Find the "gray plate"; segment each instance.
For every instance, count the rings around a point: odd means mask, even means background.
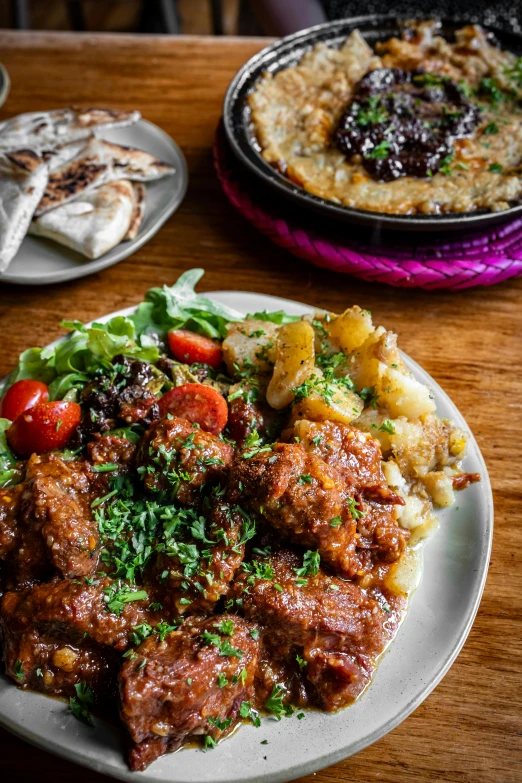
[[[5,67],[0,62],[0,107],[4,104],[8,96],[10,88],[10,81],[8,73]]]
[[[145,215],[136,238],[130,241],[124,241],[96,260],[89,260],[80,254],[53,241],[39,237],[26,236],[17,254],[4,274],[0,274],[0,285],[6,283],[42,285],[70,280],[92,274],[115,264],[131,255],[154,236],[161,226],[180,205],[187,189],[188,177],[186,161],[177,144],[159,127],[145,120],[141,120],[133,126],[105,131],[100,137],[111,142],[144,150],[173,165],[177,171],[173,176],[145,184],[146,190],[146,206]]]
[[[230,84],[224,100],[223,119],[228,141],[234,153],[241,163],[263,183],[272,195],[277,194],[292,202],[299,208],[316,212],[335,221],[347,222],[381,230],[433,232],[478,229],[497,224],[522,214],[522,203],[502,212],[474,212],[443,215],[409,216],[392,215],[346,207],[315,195],[294,184],[265,161],[261,155],[251,127],[250,111],[245,100],[264,71],[273,73],[298,63],[304,54],[320,42],[336,47],[342,44],[354,29],[358,29],[370,45],[400,33],[400,20],[394,15],[374,14],[330,22],[300,31],[277,41],[252,57],[238,72]],[[522,54],[522,35],[493,30],[494,35],[504,49]],[[455,30],[468,22],[464,20],[445,20],[442,24],[442,34],[451,37]]]
[[[304,719],[288,718],[278,722],[270,718],[263,718],[261,728],[243,726],[214,750],[206,752],[193,748],[160,758],[143,773],[130,773],[123,758],[124,745],[121,732],[96,718],[96,729],[90,729],[73,718],[64,703],[18,689],[4,677],[0,677],[0,724],[30,742],[78,763],[121,780],[154,783],[273,783],[291,780],[336,762],[361,750],[393,729],[424,700],[445,674],[458,654],[471,628],[483,591],[489,559],[493,526],[493,503],[487,470],[474,438],[470,435],[469,454],[465,461],[465,470],[481,472],[482,480],[458,495],[457,507],[440,512],[441,527],[426,544],[423,579],[412,599],[410,610],[395,640],[381,662],[372,684],[356,704],[336,714],[307,712]],[[209,295],[243,313],[284,308],[288,313],[299,314],[312,311],[308,306],[274,297],[241,292],[217,292]],[[404,357],[416,378],[433,389],[439,413],[467,429],[464,419],[444,391],[413,361]],[[120,312],[129,315],[134,307]]]

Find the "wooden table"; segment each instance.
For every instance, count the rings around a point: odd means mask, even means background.
[[[441,383],[467,418],[486,459],[495,493],[496,516],[493,554],[483,602],[471,633],[460,656],[438,688],[400,727],[355,757],[302,780],[308,783],[429,781],[463,783],[517,783],[522,780],[522,566],[520,446],[522,427],[522,280],[458,293],[407,291],[362,282],[317,269],[270,244],[237,215],[221,193],[212,168],[211,147],[225,88],[239,66],[267,42],[257,39],[221,39],[19,33],[0,33],[0,55],[12,79],[11,95],[1,112],[2,118],[22,112],[73,104],[135,108],[174,137],[188,158],[190,186],[182,207],[146,246],[129,259],[97,275],[66,284],[43,287],[2,287],[0,294],[0,378],[15,364],[18,354],[28,346],[45,344],[60,334],[60,317],[88,320],[139,301],[149,287],[173,282],[181,272],[196,265],[207,268],[203,289],[239,289],[279,295],[337,311],[354,302],[373,311],[375,319],[399,333],[401,346]],[[109,780],[42,752],[0,730],[1,777],[6,783],[71,781],[97,783]]]

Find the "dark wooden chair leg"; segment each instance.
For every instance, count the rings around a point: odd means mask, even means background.
[[[76,31],[83,31],[86,29],[84,13],[81,0],[67,0],[67,9],[70,26]]]
[[[180,34],[180,25],[175,0],[159,0],[159,6],[163,24],[165,31],[169,34]]]
[[[30,19],[29,0],[11,0],[11,16],[13,27],[16,29],[30,29]]]
[[[222,8],[221,0],[211,0],[211,8],[213,31],[214,35],[223,35],[224,33],[223,23]]]

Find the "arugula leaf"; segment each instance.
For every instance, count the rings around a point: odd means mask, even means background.
[[[20,483],[22,479],[22,473],[17,467],[18,462],[7,443],[6,432],[12,423],[7,418],[0,418],[0,488],[2,488]]]
[[[163,288],[152,288],[147,292],[144,302],[138,306],[137,312],[131,317],[138,335],[162,335],[172,329],[185,328],[212,338],[224,338],[227,333],[226,325],[230,322],[242,320],[243,316],[238,312],[220,303],[198,294],[193,290],[205,272],[201,269],[191,269],[181,275],[173,286],[163,286]]]

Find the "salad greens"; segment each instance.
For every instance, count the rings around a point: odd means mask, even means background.
[[[8,419],[0,418],[0,489],[18,483],[21,479],[21,471],[17,469],[17,465],[18,461],[13,454],[7,442],[6,435],[6,431],[11,423]]]
[[[157,361],[160,355],[159,343],[170,329],[185,328],[215,338],[226,337],[226,323],[244,318],[238,312],[196,293],[194,287],[205,272],[201,269],[193,269],[183,273],[172,287],[151,288],[133,316],[116,316],[103,323],[96,322],[87,326],[78,321],[63,321],[61,325],[71,331],[65,340],[57,345],[44,348],[30,348],[21,354],[18,365],[7,379],[3,392],[16,381],[27,378],[41,381],[49,385],[49,396],[50,400],[76,399],[79,391],[101,370],[108,367],[114,358],[119,354],[153,363]]]

